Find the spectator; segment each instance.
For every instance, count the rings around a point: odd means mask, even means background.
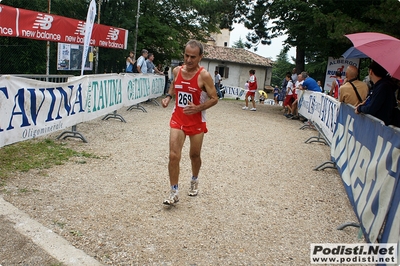
[[[167,94],[169,87],[169,68],[167,65],[164,70],[165,81],[164,94],[164,95]]]
[[[249,96],[252,102],[253,108],[250,109],[250,111],[256,111],[255,101],[254,96],[255,98],[255,93],[257,89],[258,85],[257,84],[257,80],[255,74],[255,70],[251,69],[249,72],[250,77],[248,81],[248,85],[249,89],[245,96],[245,106],[241,109],[246,110],[248,109],[248,98]]]
[[[144,48],[141,52],[141,56],[137,59],[137,69],[138,73],[147,73],[147,68],[146,59],[148,56],[148,51],[145,49]]]
[[[322,92],[318,84],[313,78],[309,77],[307,72],[303,72],[302,71],[301,76],[302,74],[303,84],[298,87],[303,90],[308,90],[318,92]]]
[[[303,78],[302,75],[299,75],[297,80],[294,86],[295,87],[293,95],[294,99],[294,100],[291,106],[291,113],[292,117],[289,117],[294,120],[298,120],[300,119],[298,113],[298,99],[300,91],[300,84],[301,86],[303,82]]]
[[[132,73],[133,71],[133,66],[135,62],[134,56],[134,52],[132,51],[130,51],[129,55],[126,59],[126,73]]]
[[[289,118],[293,116],[291,113],[292,112],[291,107],[292,102],[293,104],[294,99],[293,95],[294,87],[293,81],[291,80],[291,76],[292,75],[288,74],[286,76],[287,83],[286,88],[286,95],[283,106],[284,106],[285,109],[284,114],[287,118]]]
[[[266,97],[265,96],[266,94],[265,93],[261,93],[259,99],[259,103],[264,104]],[[262,92],[264,92],[263,90]]]
[[[278,105],[279,103],[278,99],[279,95],[279,89],[277,85],[274,87],[274,88],[273,92],[275,104]]]
[[[287,82],[286,76],[289,75],[291,76],[291,72],[287,72],[285,76],[285,77],[282,82],[281,89],[278,99],[279,102],[283,102],[285,99],[286,98],[287,84],[288,80]],[[283,109],[286,110],[286,108]]]
[[[152,53],[148,53],[148,56],[146,61],[147,71],[146,73],[153,73],[163,75],[163,72],[162,72],[155,66],[153,62],[154,60],[154,54]]]
[[[335,72],[335,78],[332,82],[331,89],[329,93],[329,95],[334,97],[334,98],[338,99],[339,95],[339,89],[341,85],[342,85],[344,80],[342,79],[341,75],[343,74],[339,70]]]
[[[373,60],[369,66],[369,79],[373,82],[373,86],[372,93],[369,98],[360,104],[356,106],[355,111],[356,114],[364,113],[365,114],[369,114],[383,121],[385,125],[389,125],[394,118],[394,109],[397,105],[395,94],[395,91],[397,88],[396,84],[392,81],[387,72],[383,67]]]
[[[357,79],[358,75],[358,71],[357,67],[353,66],[348,66],[346,70],[346,78],[347,82],[340,86],[339,91],[339,102],[343,102],[356,106],[361,103],[366,99],[369,90],[367,84]]]
[[[296,69],[297,68],[293,68],[292,70],[291,79],[294,85],[297,81],[298,77],[298,75]]]
[[[220,98],[218,99],[222,99],[223,98],[220,89],[221,79],[222,81],[221,75],[217,72],[219,71],[215,71],[214,82],[214,83],[218,97]]]
[[[322,87],[322,84],[320,80],[318,80],[317,83],[320,88],[322,92],[324,91]],[[329,91],[325,91],[326,94],[329,94]]]

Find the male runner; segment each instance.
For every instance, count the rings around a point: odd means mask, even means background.
[[[204,135],[207,131],[205,116],[205,110],[217,104],[218,100],[212,77],[199,63],[203,56],[204,49],[202,43],[192,40],[186,44],[184,54],[184,64],[173,69],[173,73],[174,79],[166,96],[162,101],[162,106],[166,108],[174,95],[175,97],[175,105],[170,122],[169,161],[168,167],[170,180],[171,190],[170,197],[162,202],[167,205],[173,204],[179,201],[178,193],[179,189],[178,185],[180,169],[180,162],[183,145],[187,136],[189,136],[190,142],[190,155],[192,172],[192,176],[190,185],[189,196],[196,196],[198,193],[198,176],[201,165],[201,158],[200,156]]]

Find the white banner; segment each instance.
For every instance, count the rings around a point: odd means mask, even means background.
[[[227,85],[224,85],[222,89],[226,90],[225,91],[224,98],[245,100],[246,90],[240,87],[236,87]]]
[[[334,98],[321,92],[302,91],[299,102],[298,109],[299,113],[306,118],[311,121],[317,126],[319,131],[324,135],[327,140],[331,143],[333,137],[333,133],[336,127],[337,121],[338,111],[340,103]]]
[[[91,2],[88,11],[85,26],[84,46],[82,57],[81,71],[81,75],[83,75],[84,68],[86,61],[87,54],[89,49],[90,42],[93,28],[94,21],[96,14],[96,4],[95,0],[91,0]]]
[[[359,68],[359,58],[346,59],[342,58],[335,58],[329,57],[327,67],[325,81],[323,88],[324,91],[330,91],[332,86],[332,82],[334,81],[336,71],[340,71],[343,79],[345,78],[345,73],[347,66],[352,65],[358,68]]]
[[[124,106],[130,106],[150,99],[159,97],[163,94],[165,78],[164,76],[149,74],[103,74],[101,75],[90,75],[74,77],[65,83],[51,83],[5,75],[0,77],[0,147],[17,142],[59,131],[80,123],[94,119],[112,112]]]

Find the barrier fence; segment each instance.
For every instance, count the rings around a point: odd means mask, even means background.
[[[385,126],[382,121],[369,115],[356,115],[353,107],[346,104],[341,104],[335,99],[322,93],[303,91],[299,101],[299,113],[311,121],[320,134],[331,148],[331,162],[338,170],[350,202],[358,219],[359,224],[367,242],[372,243],[378,242],[383,243],[398,243],[398,254],[400,254],[400,156],[400,129],[392,126]]]
[[[331,162],[338,169],[348,196],[367,242],[398,243],[398,254],[400,254],[400,174],[400,129],[386,126],[379,120],[368,115],[356,115],[352,106],[341,104],[335,99],[322,93],[303,91],[299,99],[299,113],[311,121],[326,143],[331,146]],[[162,95],[164,90],[165,77],[151,74],[104,74],[100,75],[89,75],[69,78],[67,83],[51,83],[6,75],[0,76],[0,147],[57,131],[115,112],[125,106],[131,107]],[[228,88],[225,95],[239,96],[241,88]]]
[[[149,74],[103,74],[99,75],[88,75],[69,78],[68,82],[60,83],[53,83],[6,75],[0,76],[0,147],[10,144],[55,132],[111,113],[125,106],[137,105],[150,99],[155,99],[163,94],[165,80],[164,76]]]

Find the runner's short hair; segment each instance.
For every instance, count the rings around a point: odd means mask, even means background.
[[[198,47],[200,51],[199,54],[200,55],[202,55],[204,51],[204,47],[203,47],[202,43],[196,40],[191,40],[189,41],[188,41],[185,47],[187,46],[194,47]]]

